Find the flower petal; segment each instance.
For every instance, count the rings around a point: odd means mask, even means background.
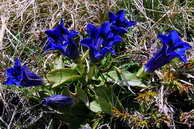
[[[71,38],[74,38],[80,33],[74,30],[71,30],[69,34],[70,39]]]
[[[52,42],[49,42],[44,48],[45,51],[52,50],[56,50],[57,46],[57,45]],[[50,41],[51,41],[51,40],[50,39]]]
[[[176,43],[180,41],[181,40],[177,31],[175,30],[173,30],[169,32],[169,37],[172,41],[172,42]]]
[[[84,39],[80,41],[80,44],[83,46],[90,48],[92,43],[93,43],[92,38],[88,37],[89,38],[84,38]]]
[[[17,81],[11,78],[8,78],[7,80],[2,83],[5,85],[15,85],[16,84],[15,81]]]
[[[58,95],[52,95],[54,96],[47,97],[42,100],[42,106],[50,106],[56,108],[64,108],[66,106],[72,105],[74,102],[72,98],[68,96]]]
[[[100,27],[100,34],[102,34],[104,36],[110,32],[111,31],[110,27],[110,23],[108,22],[104,22]]]
[[[89,35],[93,38],[95,38],[98,34],[97,35],[98,31],[97,28],[92,24],[88,24],[86,30]]]
[[[111,28],[115,34],[123,34],[128,32],[128,29],[124,28],[125,27],[121,27],[114,25],[112,25]]]
[[[125,11],[123,10],[121,10],[117,12],[116,15],[121,23],[122,22],[125,20]]]
[[[75,59],[80,56],[78,55],[81,53],[79,53],[77,44],[72,40],[67,41],[64,45],[64,53],[67,57],[68,57],[72,59]],[[68,45],[65,46],[66,43]]]
[[[116,19],[116,15],[115,17],[114,13],[110,12],[108,14],[109,20],[110,22],[114,22]]]
[[[21,61],[17,58],[15,61],[14,66],[18,67],[19,66],[20,67],[21,65]]]
[[[124,23],[128,26],[126,27],[130,27],[133,26],[137,24],[137,22],[133,21],[126,21],[126,23]]]

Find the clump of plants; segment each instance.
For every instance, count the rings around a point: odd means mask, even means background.
[[[12,87],[22,91],[24,97],[27,97],[35,106],[34,111],[38,107],[44,111],[52,111],[54,115],[48,116],[55,118],[61,122],[64,127],[73,129],[82,128],[124,128],[156,128],[175,127],[178,123],[185,127],[191,127],[193,124],[192,106],[193,100],[191,105],[188,104],[188,111],[181,108],[176,111],[170,103],[177,99],[170,99],[176,96],[179,98],[192,98],[191,94],[193,87],[182,83],[174,77],[179,75],[170,68],[175,66],[175,69],[180,69],[174,64],[178,63],[176,58],[185,63],[193,65],[193,63],[187,61],[186,55],[186,51],[192,48],[187,42],[183,41],[176,30],[171,30],[162,34],[158,34],[157,38],[159,38],[163,46],[156,51],[154,55],[143,65],[127,62],[121,65],[119,62],[122,55],[117,55],[117,53],[125,53],[120,48],[125,45],[126,37],[129,32],[133,33],[130,28],[138,25],[138,21],[129,21],[125,16],[125,11],[121,10],[116,13],[108,12],[108,20],[97,26],[93,24],[88,24],[83,32],[79,32],[75,30],[70,30],[64,27],[64,20],[61,20],[60,23],[53,28],[45,31],[47,38],[47,43],[43,50],[49,53],[54,53],[54,57],[46,63],[46,68],[49,72],[45,76],[36,74],[29,69],[26,65],[22,65],[21,59],[15,59],[14,65],[6,69],[6,79],[3,84],[8,87]],[[25,119],[17,125],[24,128],[30,128],[37,127],[32,124],[27,127],[21,125],[26,122]],[[165,74],[160,77],[160,73],[153,73],[161,68]],[[53,128],[57,128],[60,122],[51,122]],[[129,67],[134,67],[134,71],[128,71]],[[179,93],[184,91],[184,95]],[[157,85],[154,81],[158,80]],[[152,77],[157,75],[157,77]],[[174,90],[169,90],[171,88]]]

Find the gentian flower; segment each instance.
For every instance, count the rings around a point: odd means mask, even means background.
[[[186,50],[193,48],[187,43],[181,40],[179,36],[177,31],[173,30],[168,33],[169,34],[163,35],[164,34],[159,34],[158,37],[162,42],[163,43],[163,47],[157,51],[155,55],[149,60],[147,64],[145,64],[145,71],[149,72],[153,72],[154,70],[159,68],[170,62],[173,59],[177,57],[178,58],[182,61],[185,62],[187,62],[185,55]]]
[[[119,11],[115,14],[111,12],[109,12],[109,21],[112,25],[111,26],[112,31],[117,34],[123,34],[128,32],[128,28],[137,24],[136,23],[135,21],[130,21],[125,18],[125,11],[123,10],[121,10]]]
[[[72,98],[68,96],[58,95],[52,95],[54,96],[47,97],[42,100],[42,106],[49,106],[58,108],[62,108],[66,106],[72,105],[74,102]]]
[[[90,49],[89,54],[90,52],[90,57],[92,61],[93,62],[97,62],[101,60],[106,54],[108,52],[112,52],[110,53],[115,54],[115,52],[113,48],[116,44],[122,41],[122,39],[121,37],[114,34],[111,31],[110,25],[112,25],[108,22],[105,22],[99,27],[98,28],[91,24],[88,24],[86,30],[89,36],[81,41],[81,45],[82,45],[89,48]]]
[[[45,31],[45,33],[49,36],[47,37],[48,43],[44,49],[45,50],[58,50],[65,56],[69,57],[71,59],[75,59],[79,57],[79,53],[78,46],[75,42],[73,38],[75,38],[78,34],[79,33],[73,30],[69,31],[64,26],[64,21],[62,20],[60,24],[55,27],[54,29]]]
[[[7,78],[7,80],[2,84],[9,85],[16,85],[22,87],[28,87],[32,86],[43,85],[43,79],[38,75],[30,71],[26,65],[22,66],[20,61],[21,60],[17,59],[16,58],[14,66],[10,68],[8,68],[6,72]]]

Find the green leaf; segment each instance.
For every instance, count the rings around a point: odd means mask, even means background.
[[[93,118],[93,114],[95,113],[93,113],[86,107],[84,103],[80,102],[78,102],[71,106],[71,108],[64,108],[66,109],[62,112],[64,113],[61,117],[60,115],[60,119],[66,121],[64,122],[68,123],[69,126],[67,126],[71,129],[79,129],[82,124],[86,124],[86,123],[89,118]]]
[[[105,99],[103,100],[107,100],[106,101],[111,103],[113,100],[112,101],[114,94],[114,90],[113,92],[112,87],[106,87],[102,86],[100,87],[96,87],[94,90],[94,91],[96,94],[96,98],[100,98],[100,97]]]
[[[121,75],[123,80],[131,80],[136,78],[136,74],[128,72],[129,71],[121,71]]]
[[[96,64],[95,66],[94,64],[89,67],[89,72],[87,74],[87,78],[86,79],[87,81],[92,79],[95,75],[97,73],[97,69]]]
[[[80,75],[78,74],[76,70],[68,68],[64,69],[60,69],[54,70],[50,72],[46,75],[49,82],[53,83],[53,87],[55,87],[65,83],[75,81],[79,79],[80,79]]]
[[[146,72],[144,66],[140,68],[136,74],[136,77],[141,79],[145,79],[148,78],[149,72]]]
[[[126,80],[130,80],[136,78],[136,75],[134,73],[130,73],[130,72],[118,69],[114,70],[116,71],[111,71],[108,73],[108,77],[109,81],[114,81],[118,83],[119,81]]]
[[[99,103],[96,102],[98,101],[92,101],[90,104],[89,109],[90,107],[90,110],[96,113],[98,112],[102,112],[102,109]]]
[[[134,80],[129,80],[125,81],[125,85],[126,84],[129,86],[135,86],[147,88],[147,86],[140,81],[142,80],[136,79],[132,79]]]
[[[120,80],[120,77],[119,79],[118,75],[116,71],[110,71],[109,73],[108,71],[107,77],[108,75],[107,79],[108,81],[112,81],[116,82]]]
[[[141,80],[136,77],[136,73],[131,73],[125,70],[123,70],[116,68],[115,71],[110,71],[107,76],[108,76],[108,81],[111,81],[119,85],[133,86],[142,87],[146,88],[147,86],[141,82]]]
[[[100,97],[96,98],[96,100],[92,101],[89,106],[89,109],[94,112],[96,113],[99,112],[109,113],[110,114],[112,110],[112,108],[111,104],[106,101],[103,97]]]
[[[113,90],[112,87],[103,87],[105,86],[101,87],[94,88],[96,102],[99,104],[102,111],[102,112],[107,113],[111,114],[110,113],[112,112],[112,108],[113,106],[117,106],[118,103],[120,103],[116,101],[118,100],[117,97],[115,95]]]
[[[111,114],[112,110],[112,104],[111,103],[113,102],[108,102],[105,98],[101,97],[98,97],[100,98],[96,98],[98,99],[96,100],[99,104],[101,108],[102,112],[106,113]]]
[[[84,102],[86,106],[89,106],[89,102],[88,97],[85,91],[78,86],[76,88],[76,92],[79,99]]]

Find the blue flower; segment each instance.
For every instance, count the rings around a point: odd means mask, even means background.
[[[90,49],[89,54],[90,52],[90,57],[92,61],[93,62],[97,62],[101,60],[106,54],[108,52],[112,52],[110,53],[115,54],[115,52],[113,48],[117,43],[122,42],[122,38],[121,37],[114,34],[111,31],[110,25],[112,25],[108,22],[105,22],[99,27],[98,28],[91,24],[88,24],[86,30],[89,36],[81,41],[81,45],[82,45],[89,48]]]
[[[30,71],[27,66],[21,66],[21,63],[19,59],[16,59],[15,62],[14,66],[10,68],[7,69],[6,74],[7,76],[7,80],[2,84],[9,85],[16,85],[22,87],[28,87],[32,86],[43,85],[43,79],[38,75]]]
[[[156,69],[161,67],[168,63],[173,59],[177,57],[178,58],[182,61],[185,62],[187,62],[185,55],[186,50],[193,48],[187,43],[182,41],[179,36],[177,31],[173,30],[168,33],[170,34],[165,35],[159,34],[158,37],[162,42],[163,43],[163,47],[157,51],[155,55],[149,60],[147,64],[145,64],[145,70],[148,72],[152,72]]]
[[[72,98],[68,96],[58,95],[52,95],[54,96],[47,97],[42,100],[42,106],[49,106],[59,108],[64,108],[66,106],[72,105],[74,102]]]
[[[78,34],[79,33],[73,30],[71,31],[66,30],[68,29],[64,27],[64,21],[62,20],[60,24],[55,27],[54,29],[45,31],[45,33],[49,36],[47,37],[48,43],[44,49],[45,50],[58,50],[65,56],[69,57],[71,59],[75,59],[79,57],[79,53],[78,46],[75,42],[73,38],[75,38]]]
[[[125,11],[123,10],[121,10],[119,11],[115,14],[111,12],[109,12],[109,20],[112,25],[111,26],[112,31],[117,34],[123,34],[128,32],[128,28],[137,24],[136,23],[135,21],[128,21],[125,17]]]

